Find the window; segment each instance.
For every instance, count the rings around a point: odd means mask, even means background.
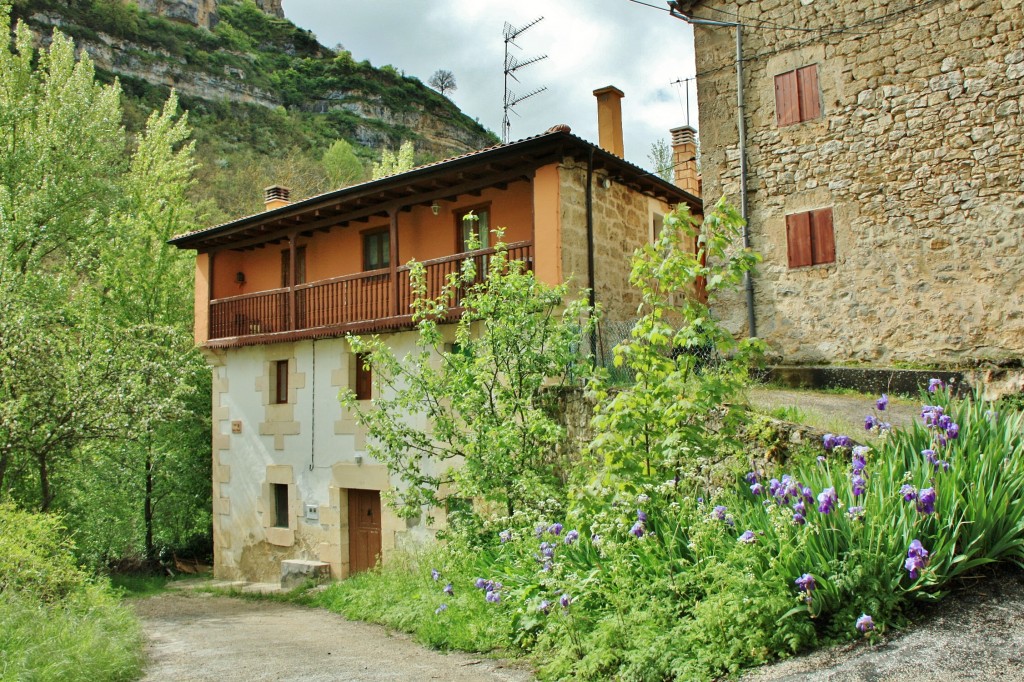
[[[390,267],[390,235],[388,229],[381,229],[363,233],[363,267],[364,271],[378,270]]]
[[[295,285],[306,283],[306,246],[300,246],[296,248],[296,274]],[[281,253],[281,287],[284,288],[291,286],[290,277],[290,249],[284,249]]]
[[[777,75],[775,81],[777,124],[781,127],[815,119],[821,117],[820,91],[816,64]]]
[[[790,268],[794,268],[835,262],[835,246],[832,209],[826,208],[813,211],[787,215],[786,220],[787,231],[788,263]]]
[[[273,526],[280,528],[289,528],[289,514],[288,485],[279,483],[271,483],[273,507]]]
[[[284,404],[288,402],[288,370],[289,360],[280,360],[275,362],[275,388],[274,393],[275,403],[280,404]]]
[[[370,366],[366,364],[368,360],[368,355],[360,353],[355,356],[356,367],[355,372],[355,396],[357,400],[370,400],[372,397],[372,374]]]
[[[458,241],[458,248],[461,253],[470,250],[468,245],[473,235],[477,236],[479,243],[478,248],[488,248],[490,231],[489,224],[489,207],[472,209],[459,209],[456,214]],[[467,217],[471,212],[475,219]]]

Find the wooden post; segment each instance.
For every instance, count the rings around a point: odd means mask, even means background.
[[[390,316],[394,317],[399,314],[399,282],[397,274],[398,256],[399,251],[398,236],[398,219],[399,207],[394,207],[388,210],[390,221],[389,248],[389,264],[391,288]]]
[[[215,274],[214,270],[215,254],[215,250],[208,253],[208,286],[207,309],[207,328],[206,341],[216,337],[213,336],[213,325],[214,319],[211,300],[214,300],[214,278]]]
[[[288,235],[289,245],[289,280],[288,284],[289,288],[288,296],[289,316],[289,330],[296,330],[295,284],[296,278],[296,234],[293,232]]]

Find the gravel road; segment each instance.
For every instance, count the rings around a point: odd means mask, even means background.
[[[261,602],[217,596],[206,593],[173,592],[133,602],[148,638],[146,650],[149,661],[144,682],[185,682],[198,681],[239,682],[278,681],[327,682],[354,681],[364,682],[442,680],[456,682],[527,682],[535,678],[523,665],[460,653],[445,654],[426,649],[402,634],[392,634],[378,626],[350,621],[330,612],[274,602]]]

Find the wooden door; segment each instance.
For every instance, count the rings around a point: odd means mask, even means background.
[[[381,552],[381,504],[379,491],[349,489],[348,493],[349,505],[349,552],[350,562],[349,575],[375,567]]]

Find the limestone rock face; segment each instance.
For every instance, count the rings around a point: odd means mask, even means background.
[[[209,29],[213,28],[217,22],[217,0],[138,0],[138,5],[140,9],[159,15],[171,20]],[[279,8],[281,0],[276,0]],[[268,4],[274,0],[268,0]]]
[[[281,18],[285,17],[282,5],[282,0],[256,0],[256,5],[266,13]]]

